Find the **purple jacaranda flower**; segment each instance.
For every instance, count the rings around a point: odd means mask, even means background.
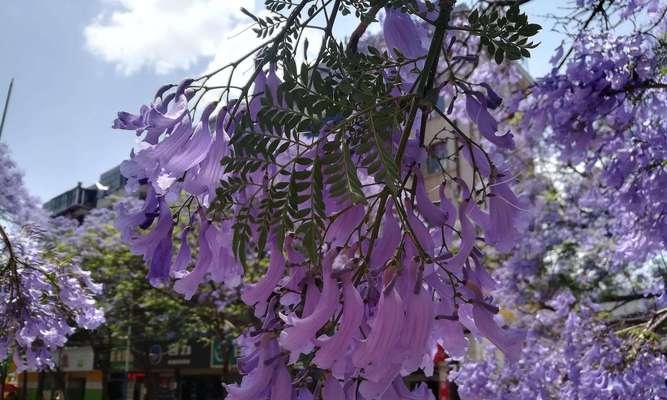
[[[192,81],[190,78],[182,82],[177,89],[175,95],[173,102],[169,102],[167,105],[166,110],[158,106],[152,106],[146,116],[146,120],[148,128],[152,128],[166,130],[177,124],[187,113],[188,99],[186,93],[186,88]],[[165,103],[161,102],[158,104],[161,105]]]
[[[253,83],[253,94],[248,106],[251,118],[255,121],[262,106],[261,103],[262,99],[268,95],[270,96],[273,102],[277,102],[277,90],[281,83],[281,82],[276,73],[275,65],[272,64],[269,68],[268,72],[262,71],[259,72]]]
[[[171,265],[171,257],[172,247],[171,236],[173,229],[173,223],[171,211],[164,199],[159,199],[159,216],[157,222],[152,230],[146,235],[142,236],[135,234],[130,240],[129,244],[131,251],[135,254],[142,255],[144,259],[150,266],[148,277],[151,283],[155,285],[168,279]]]
[[[446,217],[445,225],[444,229],[445,235],[445,240],[450,240],[454,232],[454,225],[457,218],[457,210],[455,205],[450,201],[445,192],[446,187],[444,183],[440,185],[439,190],[440,207],[443,211]]]
[[[508,182],[499,182],[490,184],[489,205],[489,229],[486,233],[488,242],[493,245],[500,251],[508,251],[513,247],[517,240],[518,234],[516,227],[519,214],[523,208],[523,202],[519,200],[510,188]]]
[[[410,167],[419,164],[424,165],[428,157],[428,154],[424,146],[421,146],[419,140],[411,139],[407,143],[402,163],[402,167]],[[396,145],[398,144],[400,140],[401,132],[397,130],[392,137],[393,144]],[[414,122],[414,126],[419,126],[418,121]],[[418,117],[421,118],[421,112]]]
[[[304,266],[305,258],[303,255],[294,248],[295,244],[295,235],[289,234],[285,237],[283,246],[288,268],[288,275],[280,284],[287,292],[281,297],[280,302],[283,305],[289,305],[298,304],[301,300],[300,292],[302,283],[306,277],[306,271]]]
[[[159,87],[154,96],[155,99],[162,99],[165,93],[171,89],[177,86],[178,85],[170,84],[166,84]],[[191,82],[193,81],[188,81]]]
[[[427,6],[426,2],[423,0],[417,0],[416,3],[419,13],[424,16],[431,21],[435,21],[437,18],[439,12],[439,8],[438,4],[431,2],[431,7]]]
[[[147,128],[147,124],[145,118],[149,110],[149,107],[145,105],[142,105],[139,114],[137,115],[127,112],[122,111],[118,113],[118,117],[114,121],[112,127],[114,129],[131,130],[142,131]]]
[[[447,216],[441,208],[433,204],[429,197],[425,187],[424,179],[420,171],[415,171],[416,189],[415,195],[416,199],[416,206],[419,213],[423,216],[424,220],[432,226],[439,227],[443,227],[447,222]]]
[[[429,387],[424,383],[418,384],[413,390],[409,390],[402,378],[398,378],[393,381],[389,390],[383,395],[382,400],[435,400],[433,393]]]
[[[203,205],[209,205],[215,196],[215,191],[224,175],[224,168],[221,162],[224,156],[228,154],[229,137],[225,129],[227,110],[223,108],[217,115],[216,122],[215,137],[206,154],[206,156],[195,170],[190,171],[186,176],[184,184],[185,189],[194,194],[201,196]]]
[[[169,279],[171,267],[172,245],[171,231],[169,231],[168,236],[164,236],[160,241],[150,259],[149,270],[147,277],[152,286],[158,286],[166,283]]]
[[[320,347],[313,360],[314,364],[323,369],[332,369],[336,361],[345,357],[348,350],[353,343],[353,340],[359,336],[359,327],[362,321],[364,314],[364,304],[362,299],[354,285],[352,284],[350,275],[343,278],[343,310],[339,325],[333,336],[329,337],[322,337],[318,338],[317,343]]]
[[[181,233],[180,238],[180,247],[175,260],[172,266],[170,273],[171,276],[177,279],[183,277],[186,272],[186,270],[192,259],[192,254],[188,240],[188,235],[191,229],[190,227],[185,227]]]
[[[200,229],[199,238],[199,252],[193,269],[185,274],[174,283],[174,290],[189,299],[193,296],[199,285],[203,280],[208,271],[213,256],[206,235],[209,229],[213,229],[208,221],[203,221]]]
[[[414,288],[410,287],[406,295],[405,304],[406,313],[405,328],[402,333],[400,341],[400,345],[405,353],[405,357],[402,363],[403,370],[412,371],[419,368],[423,360],[424,354],[427,350],[434,320],[434,306],[431,293],[419,283],[418,293],[414,293]]]
[[[485,177],[489,177],[491,174],[492,168],[487,155],[474,143],[466,142],[463,146],[461,150],[464,157],[471,167]]]
[[[119,231],[123,241],[129,242],[134,235],[135,230],[138,226],[143,229],[147,229],[158,215],[158,199],[154,190],[150,187],[147,192],[146,198],[141,209],[132,211],[130,205],[125,202],[120,202],[116,207],[118,217],[116,221],[116,226]]]
[[[413,212],[412,205],[409,201],[405,201],[405,206],[409,224],[411,229],[414,234],[416,236],[406,243],[406,254],[411,257],[416,256],[423,257],[423,256],[416,246],[419,246],[426,254],[426,256],[433,256],[435,245],[428,229],[425,225]]]
[[[159,162],[160,166],[167,166],[170,161],[184,150],[185,147],[193,132],[192,124],[188,115],[176,125],[171,133],[162,141],[150,149],[149,159]]]
[[[248,105],[248,109],[253,120],[256,120],[259,112],[261,108],[261,100],[265,91],[267,80],[266,73],[262,70],[260,70],[254,80],[253,85],[253,93],[250,101]]]
[[[491,228],[490,217],[488,213],[483,211],[476,203],[470,202],[467,208],[467,212],[470,217],[474,223],[486,233],[490,232]],[[489,238],[487,236],[486,240],[489,242]]]
[[[477,126],[482,136],[494,144],[500,147],[510,149],[514,147],[513,135],[510,133],[500,136],[495,135],[498,129],[498,123],[488,111],[485,106],[481,104],[473,94],[466,94],[466,108],[468,115]]]
[[[337,283],[331,274],[331,265],[335,256],[335,252],[330,252],[324,258],[322,262],[323,289],[316,307],[309,315],[299,318],[293,315],[283,317],[288,327],[281,332],[279,340],[281,347],[291,352],[290,360],[294,361],[301,352],[311,348],[317,332],[327,321],[336,310],[338,306],[338,298],[339,292]]]
[[[150,108],[147,108],[143,114],[145,129],[140,129],[136,131],[138,137],[145,131],[146,132],[143,141],[149,144],[156,145],[159,141],[161,136],[166,132],[170,132],[172,128],[170,127],[166,129],[162,127],[152,127],[148,125],[148,119]],[[170,93],[163,98],[156,99],[151,106],[160,112],[166,112],[168,106],[177,95],[174,93]]]
[[[244,288],[241,297],[244,302],[251,306],[257,305],[256,310],[260,311],[262,316],[265,305],[267,300],[284,274],[285,268],[285,260],[277,240],[272,239],[270,246],[270,262],[266,274],[256,283],[248,286]]]
[[[135,130],[137,135],[141,135],[145,131],[147,131],[144,141],[149,144],[154,145],[158,143],[160,137],[164,132],[172,129],[187,113],[188,97],[192,95],[185,89],[193,81],[189,79],[182,82],[177,89],[175,93],[171,93],[166,96],[162,97],[164,90],[168,90],[171,86],[165,86],[158,91],[158,95],[150,107],[146,106],[142,106],[138,115],[125,112],[119,112],[118,117],[113,124],[113,129]]]
[[[386,398],[385,396],[389,396],[393,394],[393,390],[391,386],[394,376],[399,372],[394,368],[395,364],[387,362],[385,366],[386,373],[382,376],[380,380],[366,380],[361,382],[355,392],[359,393],[361,399],[378,400],[382,400]]]
[[[352,356],[352,362],[355,367],[365,369],[367,378],[374,382],[383,382],[399,369],[387,355],[392,354],[399,342],[402,329],[405,321],[404,304],[396,288],[392,288],[381,295],[375,314],[371,323],[371,329],[366,338]]]
[[[270,94],[274,100],[274,102],[277,102],[277,93],[278,89],[282,82],[276,73],[276,69],[277,69],[275,64],[271,64],[267,74],[267,78],[266,89],[268,89]]]
[[[324,382],[322,390],[322,400],[345,400],[347,397],[341,384],[333,375],[329,374]]]
[[[296,388],[296,396],[293,398],[296,400],[314,400],[314,397],[312,393],[308,388],[302,388],[304,387],[300,388]]]
[[[320,289],[312,278],[306,279],[305,288],[305,298],[301,318],[304,318],[312,314],[315,309],[320,301],[321,293]]]
[[[383,30],[385,42],[390,56],[396,60],[400,57],[395,53],[398,52],[408,59],[420,59],[414,63],[409,64],[399,68],[398,73],[402,82],[394,88],[397,89],[390,94],[393,96],[398,95],[402,92],[407,92],[413,89],[414,83],[418,77],[416,69],[423,70],[425,61],[424,59],[427,52],[427,31],[422,27],[415,23],[409,14],[404,13],[397,9],[389,7],[385,7],[385,15],[383,23]],[[416,148],[421,147],[408,144],[406,151],[406,158],[411,158],[413,152],[411,148]],[[414,126],[420,126],[420,120],[424,117],[420,111],[417,116]]]
[[[284,247],[287,257],[288,275],[280,284],[287,292],[282,295],[280,299],[280,304],[287,306],[297,304],[301,302],[301,296],[299,292],[301,291],[301,285],[304,281],[306,277],[305,268],[301,265],[303,256],[294,249],[292,245],[293,240],[292,235],[286,235],[284,242]],[[299,258],[295,258],[296,254],[300,256]],[[301,262],[294,262],[297,260],[301,260]]]
[[[465,302],[459,302],[457,310],[458,318],[459,323],[467,329],[473,335],[477,337],[481,337],[483,336],[477,327],[474,320],[473,315],[473,309],[472,304]]]
[[[353,231],[359,227],[365,215],[365,207],[361,204],[359,204],[348,208],[340,213],[331,224],[328,229],[325,237],[325,241],[336,247],[344,246],[348,241],[353,233]]]
[[[5,145],[0,144],[0,221],[2,233],[0,249],[0,359],[14,364],[17,372],[43,370],[56,367],[57,351],[67,343],[68,337],[80,329],[94,329],[104,322],[104,314],[93,297],[103,289],[91,279],[91,273],[82,269],[79,264],[84,256],[85,249],[66,236],[78,230],[77,223],[65,218],[49,218],[47,212],[39,207],[39,202],[28,193],[23,184],[22,174],[12,159]],[[128,217],[128,236],[143,218],[140,210],[136,218]],[[63,250],[58,249],[62,243],[67,247]]]
[[[499,107],[502,103],[502,98],[492,89],[490,85],[483,81],[480,85],[486,89],[486,97],[485,95],[486,103],[486,107],[490,109],[495,109]]]
[[[253,352],[257,354],[250,357],[256,359],[252,364],[255,367],[243,377],[240,384],[225,385],[228,400],[255,400],[261,398],[267,398],[271,392],[271,385],[276,382],[275,377],[275,371],[281,367],[276,365],[281,362],[276,357],[279,351],[278,346],[274,338],[267,334],[263,334],[259,339],[259,344]],[[284,379],[284,374],[278,377]]]
[[[549,62],[552,66],[556,66],[560,61],[564,53],[564,42],[560,42],[562,43],[557,47],[555,52],[551,57],[549,61]]]
[[[293,388],[290,374],[286,366],[282,362],[276,361],[276,367],[272,378],[270,400],[285,400],[283,399],[291,400]]]
[[[296,247],[299,242],[295,241],[296,235],[292,234],[287,234],[284,241],[284,247],[287,258],[287,262],[291,265],[301,265],[306,263],[306,258],[301,252],[297,251]]]
[[[383,219],[381,235],[375,242],[371,256],[370,264],[373,268],[377,269],[381,268],[391,259],[400,243],[401,237],[401,233],[400,226],[393,212],[393,202],[388,202]]]
[[[459,323],[458,318],[457,310],[455,306],[455,296],[453,288],[441,280],[442,278],[434,274],[427,278],[428,282],[435,290],[437,294],[437,300],[435,312],[438,316],[434,324],[436,340],[441,343],[446,352],[452,356],[457,357],[462,357],[466,352],[468,348],[468,339],[464,336],[463,326]]]
[[[481,256],[479,252],[474,252],[471,254],[471,258],[473,261],[474,268],[467,268],[466,275],[468,280],[473,280],[476,282],[477,286],[486,290],[494,290],[498,288],[498,283],[489,273],[486,268],[482,265]]]
[[[240,263],[235,257],[231,245],[233,232],[231,220],[224,220],[213,229],[209,229],[206,234],[207,239],[213,256],[209,269],[210,276],[213,281],[224,284],[227,288],[235,288],[241,284],[243,275],[243,269]]]
[[[494,320],[490,310],[482,305],[476,303],[472,305],[472,314],[478,331],[500,349],[510,361],[517,361],[521,355],[525,335],[522,331],[507,329],[503,329],[498,326]]]
[[[180,177],[184,172],[189,170],[204,160],[208,153],[209,147],[212,141],[210,130],[210,123],[209,119],[211,115],[218,103],[214,102],[207,105],[202,113],[200,121],[189,140],[184,144],[182,149],[167,161],[163,166],[165,170],[169,171],[169,175],[176,177]]]
[[[472,200],[469,198],[469,194],[463,181],[459,181],[459,185],[461,185],[463,189],[463,200],[459,206],[458,217],[459,215],[461,241],[458,252],[452,257],[444,261],[449,271],[456,274],[460,274],[465,263],[474,247],[475,241],[475,234],[474,227],[471,223],[466,214]]]
[[[396,49],[408,59],[414,59],[425,56],[427,51],[424,41],[425,37],[423,28],[419,27],[409,15],[395,8],[387,7],[385,10],[385,17],[383,23],[383,30],[385,42],[390,54],[393,55],[393,49]]]

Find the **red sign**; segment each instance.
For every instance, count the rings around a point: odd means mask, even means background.
[[[7,393],[13,393],[18,391],[18,389],[15,385],[7,383],[6,383],[4,387],[4,392]]]
[[[127,376],[128,380],[135,380],[142,379],[146,376],[145,375],[144,373],[128,373]]]

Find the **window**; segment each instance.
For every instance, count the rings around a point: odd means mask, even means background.
[[[434,174],[442,172],[443,169],[447,170],[449,161],[448,156],[449,155],[448,148],[448,143],[451,139],[447,138],[446,140],[434,144],[430,147],[427,162],[427,174]]]

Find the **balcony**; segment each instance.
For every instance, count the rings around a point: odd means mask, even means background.
[[[98,191],[96,188],[85,188],[79,183],[76,187],[57,196],[45,203],[43,207],[49,212],[52,217],[61,216],[66,216],[76,218],[80,218],[88,211],[96,206]]]

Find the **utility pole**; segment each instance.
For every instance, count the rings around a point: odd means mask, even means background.
[[[3,111],[1,120],[0,121],[0,139],[2,138],[2,134],[5,122],[6,115],[7,113],[10,100],[14,81],[14,78],[12,78],[9,85]]]

